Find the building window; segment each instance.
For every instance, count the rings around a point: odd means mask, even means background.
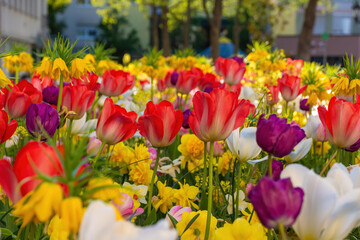
[[[96,27],[88,27],[81,26],[77,27],[77,39],[82,40],[88,40],[92,41],[96,39],[98,31]]]
[[[339,35],[348,35],[352,34],[353,22],[353,18],[350,14],[350,16],[335,16],[335,14],[332,18],[332,34]]]

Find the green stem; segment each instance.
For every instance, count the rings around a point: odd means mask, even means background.
[[[63,76],[61,73],[60,77],[59,90],[58,100],[57,107],[57,111],[60,112],[62,99],[63,85]]]
[[[286,101],[285,108],[285,114],[289,113],[288,112],[288,101]]]
[[[209,239],[210,229],[211,220],[212,212],[212,203],[213,185],[213,153],[214,143],[212,140],[210,143],[209,168],[209,186],[208,201],[207,216],[206,229],[205,234],[205,238],[203,239],[207,240]]]
[[[320,177],[321,176],[325,173],[326,170],[329,166],[335,157],[336,155],[340,155],[336,153],[338,153],[339,147],[328,161],[320,173]]]
[[[279,230],[281,235],[281,239],[283,240],[287,240],[287,237],[285,229],[283,224],[280,223],[278,227],[279,227]]]
[[[154,89],[153,88],[153,77],[151,77],[151,101],[153,102]]]
[[[182,104],[183,94],[180,93],[179,107],[179,110],[183,111],[182,110]]]
[[[203,168],[204,166],[203,172],[202,189],[202,195],[200,196],[205,197],[205,192],[206,188],[205,190],[206,185],[205,182],[206,184],[207,170],[207,163],[206,165],[207,157],[207,142],[204,142],[204,163]]]
[[[19,69],[20,68],[16,67],[15,74],[15,84],[18,84],[19,80]]]
[[[150,186],[149,192],[149,196],[147,206],[147,217],[149,217],[151,212],[152,199],[153,191],[154,184],[157,171],[159,163],[160,148],[157,148],[157,155],[155,165],[154,167],[152,176]]]
[[[106,143],[102,142],[101,146],[98,153],[97,154],[94,160],[94,166],[96,166],[96,163],[101,154],[102,151]]]
[[[184,106],[186,106],[189,96],[189,94],[186,94],[185,101],[184,102]],[[185,109],[184,108],[184,110],[185,110]]]
[[[269,177],[272,178],[272,155],[270,154],[268,154],[268,169]]]

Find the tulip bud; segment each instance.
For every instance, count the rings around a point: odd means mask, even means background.
[[[94,136],[95,137],[91,137],[88,144],[87,149],[87,154],[91,156],[93,156],[97,155],[100,150],[101,146],[101,141]]]
[[[192,212],[192,209],[189,207],[182,207],[181,205],[177,205],[173,207],[172,207],[167,214],[167,215],[171,215],[172,217],[176,219],[177,222],[180,222],[182,219],[182,215],[184,212],[188,212],[188,213]],[[173,226],[172,222],[168,216],[166,216],[166,218],[169,222],[171,227],[175,228],[175,226]]]

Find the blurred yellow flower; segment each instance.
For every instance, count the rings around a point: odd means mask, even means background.
[[[44,182],[35,190],[30,192],[14,205],[14,209],[13,214],[23,219],[23,223],[22,226],[25,226],[32,221],[36,222],[38,221],[43,222],[47,222],[55,214],[59,213],[60,207],[61,202],[63,197],[62,190],[61,186],[57,184]]]
[[[131,59],[131,55],[127,53],[126,52],[123,56],[122,62],[124,62],[122,63],[126,65],[130,63]]]
[[[105,178],[95,178],[91,179],[88,183],[87,190],[90,194],[89,193],[89,198],[95,199],[99,199],[105,201],[117,200],[121,199],[120,190],[120,185],[112,180],[112,179],[103,177]]]
[[[223,155],[219,157],[218,164],[218,172],[222,174],[222,176],[225,176],[228,172],[233,170],[233,165],[236,158],[237,157],[230,152],[232,151],[227,150]]]
[[[52,77],[52,64],[51,60],[47,57],[44,57],[41,62],[41,64],[36,70],[38,74],[42,77]]]
[[[87,64],[87,63],[84,59],[76,58],[71,62],[70,73],[71,71],[71,76],[78,79],[87,74],[87,72],[93,72],[94,70],[92,66],[93,65]]]
[[[129,175],[129,180],[133,182],[134,184],[139,185],[146,185],[146,186],[150,185],[152,175],[153,171],[150,167],[150,161],[141,161],[137,163],[135,163],[130,165],[129,170],[130,168]]]
[[[228,223],[225,224],[224,227],[217,229],[215,233],[215,240],[219,240],[223,239],[230,240],[235,240],[239,239],[244,240],[265,240],[267,239],[266,232],[265,228],[260,224],[262,223],[254,222],[249,223],[246,219],[242,218],[237,218],[232,224]]]
[[[6,87],[8,85],[12,85],[11,81],[10,81],[1,69],[0,70],[0,88]]]
[[[70,232],[64,229],[63,221],[60,219],[58,215],[55,215],[51,220],[47,230],[47,234],[50,235],[50,240],[68,240],[70,233]]]
[[[59,79],[60,77],[61,74],[66,82],[67,80],[68,82],[70,73],[68,68],[66,64],[63,59],[59,58],[56,58],[53,63],[52,71],[52,75],[54,79]]]
[[[72,197],[64,199],[61,203],[61,207],[59,216],[60,216],[63,227],[64,228],[66,232],[77,233],[79,230],[83,214],[84,214],[84,210],[83,206],[82,201],[79,197]]]

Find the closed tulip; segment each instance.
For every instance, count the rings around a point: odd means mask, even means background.
[[[288,74],[284,74],[284,76],[282,78],[278,79],[278,83],[282,97],[288,102],[294,100],[299,95],[306,89],[306,85],[300,87],[301,83],[301,81],[300,77],[294,76],[289,76]]]
[[[35,179],[38,171],[47,176],[57,176],[62,175],[63,169],[58,155],[54,148],[42,142],[30,141],[18,152],[15,158],[13,166],[5,160],[0,160],[0,184],[9,198],[14,202],[18,201],[20,198],[36,188],[43,180]],[[60,154],[63,152],[63,148],[59,147]]]
[[[303,190],[298,187],[294,188],[290,179],[289,178],[276,181],[268,177],[264,177],[259,181],[257,185],[250,190],[248,197],[253,205],[258,217],[263,225],[268,228],[276,228],[280,224],[287,226],[291,226],[295,221],[300,212],[302,206],[304,194]]]
[[[135,82],[135,77],[129,73],[121,70],[108,70],[103,74],[102,78],[103,78],[102,82],[100,86],[99,92],[104,95],[109,96],[118,96],[130,89],[130,88],[134,86]]]
[[[203,76],[203,72],[199,69],[197,68],[193,68],[190,70],[186,70],[180,71],[179,76],[177,79],[176,84],[176,89],[179,93],[183,94],[187,94],[196,87],[199,81]]]
[[[287,123],[287,119],[278,118],[275,114],[271,114],[267,120],[262,115],[259,120],[257,125],[256,140],[259,146],[266,152],[275,156],[276,157],[281,158],[291,153],[294,148],[305,136],[305,132],[298,126],[293,126]]]
[[[244,122],[249,113],[251,106],[250,102],[247,100],[239,100],[236,94],[223,89],[214,89],[210,94],[208,93],[198,91],[193,98],[193,102],[194,110],[189,117],[189,123],[190,127],[196,136],[203,141],[207,142],[225,140],[233,130],[239,128]]]
[[[162,101],[158,104],[154,104],[152,101],[148,102],[145,110],[144,115],[139,118],[138,127],[140,134],[146,138],[155,147],[162,147],[169,146],[174,140],[182,125],[183,121],[183,113],[179,110],[175,111],[173,106],[170,102],[166,101]]]
[[[137,130],[136,123],[137,114],[134,111],[128,112],[123,108],[113,103],[112,99],[108,98],[105,101],[104,105],[99,117],[96,130],[96,134],[98,139],[107,144],[113,145],[119,142],[124,141],[133,136]]]
[[[69,86],[71,85],[64,87],[62,97],[62,105],[67,108],[66,109],[69,113],[70,111],[73,113],[68,115],[68,118],[73,119],[78,119],[82,118],[86,111],[89,109],[93,102],[95,97],[95,92],[90,90],[85,86]]]
[[[33,85],[25,80],[21,80],[17,85],[10,87],[11,91],[6,88],[2,90],[5,96],[5,102],[4,106],[6,111],[10,116],[12,118],[17,118],[24,117],[29,106],[33,103],[40,103],[42,100],[42,95],[40,91],[36,89]]]
[[[350,147],[353,144],[360,138],[360,103],[353,104],[342,99],[338,99],[334,96],[329,103],[328,110],[323,106],[319,106],[318,109],[319,116],[322,123],[326,129],[326,136],[331,143],[339,147],[344,148]]]
[[[30,105],[26,114],[26,126],[29,132],[35,137],[40,136],[45,137],[48,135],[53,138],[56,130],[60,123],[60,119],[57,111],[52,106],[47,103],[43,103],[35,104]],[[44,130],[46,133],[45,135]]]
[[[271,106],[277,104],[279,100],[279,86],[267,86],[267,87],[269,90],[268,95],[267,93],[266,99],[267,103]]]
[[[240,63],[234,59],[224,58],[219,57],[215,62],[215,66],[216,72],[224,77],[224,82],[230,85],[235,85],[239,83],[242,79],[245,73],[246,69],[246,65],[244,62]]]

